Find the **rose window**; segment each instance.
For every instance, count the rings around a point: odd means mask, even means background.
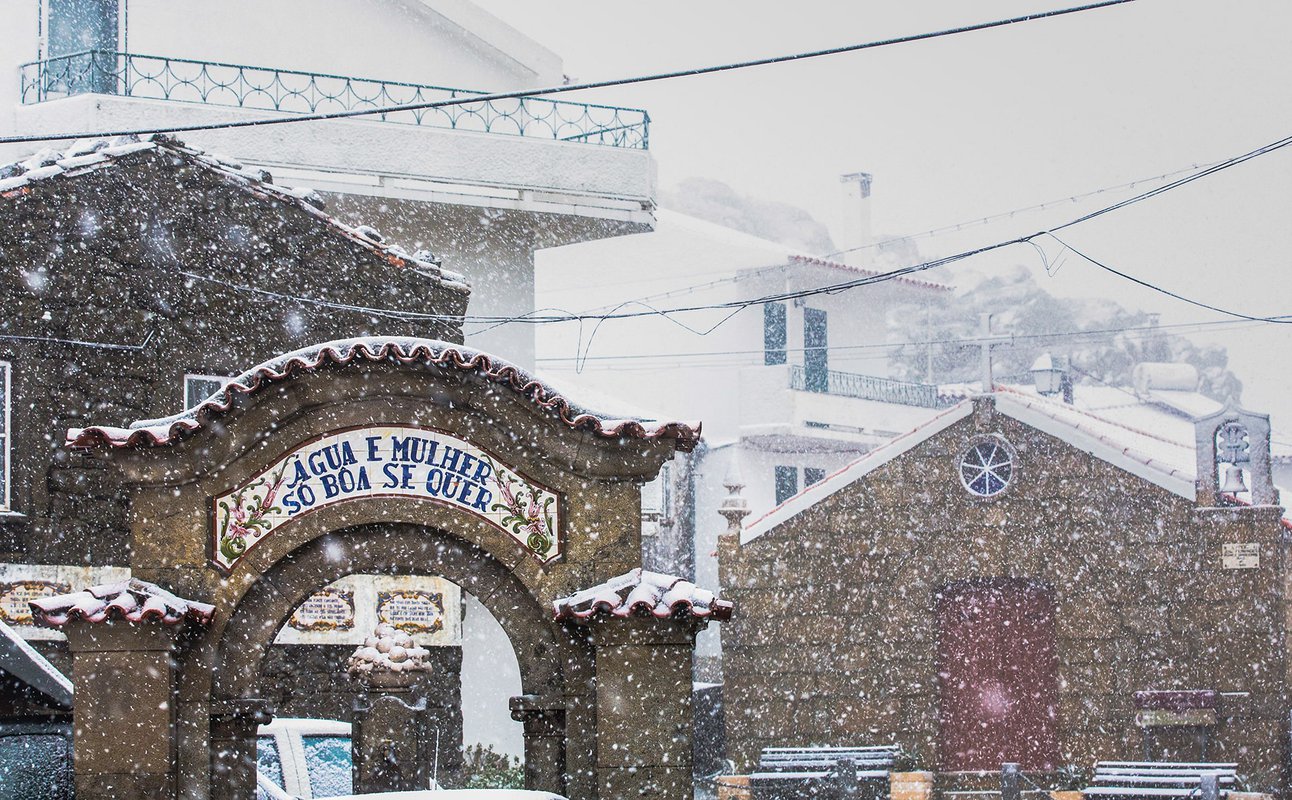
[[[1011,448],[1002,441],[988,440],[972,445],[961,457],[959,467],[960,478],[963,485],[971,494],[981,497],[992,497],[1002,492],[1009,486],[1014,470],[1014,456]]]

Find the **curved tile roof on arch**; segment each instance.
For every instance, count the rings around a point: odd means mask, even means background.
[[[93,586],[77,592],[34,600],[29,603],[34,617],[38,624],[48,627],[61,627],[78,618],[94,624],[119,619],[137,623],[154,621],[173,626],[187,620],[203,626],[209,625],[215,615],[212,605],[182,598],[154,584],[133,578],[123,582]]]
[[[730,619],[735,608],[732,602],[717,598],[715,594],[679,577],[648,571],[639,567],[602,583],[553,602],[554,620],[578,622],[603,614],[613,618],[644,617],[652,616],[656,618],[682,617],[707,618],[722,621]]]
[[[581,406],[525,370],[501,358],[469,347],[437,340],[412,337],[369,337],[328,342],[284,354],[254,367],[227,382],[222,389],[194,407],[171,417],[136,421],[126,427],[98,426],[68,429],[67,444],[74,447],[110,446],[114,448],[170,445],[203,428],[216,416],[230,410],[238,396],[249,396],[301,372],[313,371],[329,364],[344,365],[359,361],[397,361],[404,364],[422,363],[476,373],[529,399],[539,408],[553,413],[570,428],[590,431],[603,438],[672,439],[679,450],[690,451],[700,439],[701,427],[698,422],[656,421],[604,414]]]

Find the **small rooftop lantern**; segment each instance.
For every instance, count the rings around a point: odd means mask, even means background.
[[[1064,402],[1072,403],[1072,384],[1068,373],[1066,359],[1056,358],[1048,353],[1044,353],[1035,360],[1029,371],[1033,378],[1036,390],[1039,394],[1047,396],[1062,393]]]
[[[1041,394],[1046,395],[1057,394],[1060,390],[1063,370],[1056,366],[1052,357],[1049,353],[1044,353],[1036,359],[1030,369],[1037,391]]]

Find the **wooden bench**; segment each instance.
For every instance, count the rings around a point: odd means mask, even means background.
[[[1199,800],[1224,800],[1231,790],[1237,789],[1236,763],[1184,762],[1097,762],[1092,785],[1083,790],[1083,797],[1101,800],[1162,800],[1192,798]]]
[[[762,750],[757,771],[750,774],[749,783],[753,800],[797,800],[802,797],[821,800],[842,800],[846,798],[866,798],[870,800],[885,800],[889,795],[890,775],[899,749],[893,746],[867,747],[770,747]]]

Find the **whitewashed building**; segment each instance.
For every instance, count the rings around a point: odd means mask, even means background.
[[[12,0],[1,4],[0,136],[79,133],[245,120],[405,104],[557,85],[564,79],[560,57],[465,0],[229,0]],[[413,112],[288,125],[183,133],[185,142],[269,170],[279,185],[311,187],[323,192],[331,211],[350,223],[364,223],[407,248],[427,248],[454,270],[466,274],[476,291],[469,314],[492,316],[522,315],[533,307],[533,252],[543,248],[651,229],[655,183],[646,111],[529,97]],[[533,360],[532,332],[525,326],[467,327],[468,342],[526,365]],[[34,151],[32,143],[0,147],[0,164]]]
[[[717,511],[725,495],[724,480],[739,474],[752,513],[762,513],[868,451],[935,415],[940,404],[937,387],[889,379],[886,349],[889,311],[898,307],[918,309],[951,287],[917,279],[891,280],[837,294],[821,294],[735,309],[747,301],[873,277],[877,270],[803,254],[777,243],[678,213],[660,209],[655,232],[545,251],[539,255],[537,307],[577,312],[647,312],[637,318],[541,326],[538,336],[539,370],[669,418],[701,419],[705,443],[686,459],[674,460],[671,475],[644,490],[644,508],[648,513],[643,546],[656,568],[694,574],[697,583],[717,585],[715,542],[724,525]],[[705,631],[698,655],[714,661],[719,653],[717,631]],[[722,309],[668,314],[672,324],[652,311],[724,304]],[[706,680],[717,676],[703,663],[698,674]]]

